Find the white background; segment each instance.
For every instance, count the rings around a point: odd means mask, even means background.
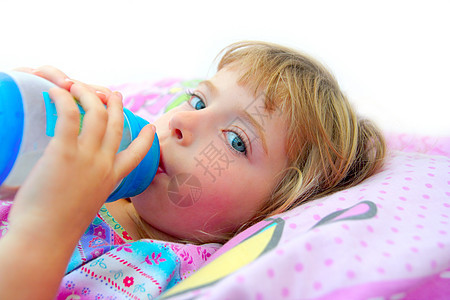
[[[343,90],[361,113],[376,120],[383,130],[404,133],[442,135],[450,136],[450,0],[405,1],[385,0],[372,1],[344,0],[288,1],[279,0],[263,1],[244,0],[204,1],[197,0],[169,1],[136,0],[40,1],[0,0],[0,70],[8,70],[20,66],[35,67],[46,64],[57,66],[73,78],[91,83],[109,85],[133,81],[143,81],[168,77],[193,78],[210,76],[214,73],[213,62],[216,54],[229,43],[244,39],[254,39],[275,42],[299,49],[315,57],[327,66],[337,78]]]

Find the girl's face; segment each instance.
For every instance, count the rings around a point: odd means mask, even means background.
[[[287,127],[280,112],[275,111],[270,114],[264,108],[264,95],[256,97],[246,87],[238,85],[239,69],[227,67],[219,71],[209,80],[201,82],[187,102],[163,115],[154,123],[157,129],[161,150],[161,158],[160,169],[149,188],[143,193],[131,199],[135,208],[140,216],[152,227],[177,238],[191,240],[201,236],[206,237],[199,232],[214,234],[227,233],[239,227],[254,216],[263,203],[267,201],[278,180],[277,174],[287,166],[287,158],[285,146]]]

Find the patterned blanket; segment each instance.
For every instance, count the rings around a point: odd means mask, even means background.
[[[126,232],[103,207],[86,231],[76,248],[69,263],[66,275],[61,283],[57,299],[152,299],[192,274],[203,265],[221,245],[211,244],[199,246],[187,244],[171,243],[153,240],[142,240],[133,242]],[[8,214],[13,202],[0,200],[0,237],[7,233],[8,227]]]

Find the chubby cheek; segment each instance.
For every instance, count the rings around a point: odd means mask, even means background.
[[[229,190],[223,189],[223,186],[218,187],[215,184],[202,187],[198,198],[191,198],[183,203],[177,203],[168,197],[167,206],[167,211],[170,211],[170,216],[177,216],[181,226],[191,230],[199,230],[209,232],[223,232],[232,228],[235,224],[234,213],[238,207],[236,205],[235,198],[230,195]]]
[[[148,223],[152,226],[157,228],[172,235],[187,238],[199,231],[213,232],[225,227],[229,227],[229,216],[227,212],[229,206],[229,200],[219,191],[210,187],[203,187],[198,191],[190,191],[190,189],[197,189],[197,186],[193,187],[186,184],[178,187],[176,192],[171,184],[168,182],[157,182],[148,188],[144,193],[133,198],[133,203],[139,215]]]
[[[156,208],[158,211],[154,218],[158,224],[155,226],[165,226],[165,230],[176,236],[189,237],[195,236],[200,232],[205,232],[213,234],[221,234],[233,231],[252,216],[254,212],[245,202],[242,206],[243,200],[234,193],[235,190],[230,185],[222,185],[218,182],[215,182],[219,184],[212,184],[203,188],[200,197],[190,205],[185,207],[181,206],[168,197],[160,207]]]
[[[220,181],[210,189],[209,194],[205,200],[204,198],[204,203],[200,205],[199,209],[205,211],[209,211],[211,215],[209,222],[209,229],[214,229],[216,230],[222,228],[226,230],[232,230],[240,226],[254,216],[254,215],[259,208],[261,202],[257,190],[253,188],[245,178],[237,178],[237,176],[232,176],[234,177],[223,178],[223,182]],[[208,216],[204,215],[201,217],[205,218]]]

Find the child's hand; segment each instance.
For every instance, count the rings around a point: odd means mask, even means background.
[[[55,102],[58,114],[54,137],[49,144],[43,156],[38,162],[16,196],[10,217],[10,230],[16,227],[29,231],[40,230],[44,228],[50,232],[59,230],[58,234],[72,234],[79,238],[113,189],[119,181],[135,168],[149,150],[154,138],[154,128],[150,126],[145,127],[137,139],[125,150],[116,155],[121,140],[123,124],[123,114],[121,97],[114,92],[107,101],[107,109],[95,94],[87,86],[80,84],[73,84],[71,88],[71,94],[63,89],[55,88],[50,90],[50,96]],[[79,136],[79,113],[73,97],[79,100],[86,113],[84,117],[82,130]]]
[[[58,69],[52,66],[42,66],[35,69],[26,67],[16,68],[15,71],[26,72],[43,78],[68,91],[70,91],[71,86],[75,83],[81,83],[81,82],[69,78],[65,73]],[[107,99],[112,95],[112,91],[108,88],[96,85],[87,85],[90,90],[96,93],[99,98],[106,104]]]
[[[8,232],[0,241],[0,299],[50,299],[54,297],[70,258],[78,241],[116,184],[134,168],[138,165],[150,148],[154,137],[154,126],[146,126],[127,149],[116,154],[121,140],[123,124],[123,112],[120,94],[113,93],[107,100],[107,109],[92,90],[84,85],[75,83],[70,88],[72,94],[61,88],[50,89],[50,96],[55,102],[58,114],[55,133],[44,154],[38,162],[17,194],[9,218],[10,224]],[[83,127],[79,136],[79,112],[73,97],[79,100],[86,113],[83,122]]]

